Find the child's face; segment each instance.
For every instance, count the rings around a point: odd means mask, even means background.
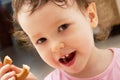
[[[38,52],[41,57],[46,63],[55,68],[63,69],[65,71],[69,73],[76,73],[82,71],[85,67],[88,62],[90,56],[92,52],[93,46],[94,48],[94,43],[92,29],[91,29],[92,24],[90,21],[89,16],[87,11],[85,11],[85,15],[83,15],[75,3],[70,7],[66,8],[62,8],[58,6],[51,2],[50,2],[45,5],[37,10],[31,15],[29,15],[29,12],[25,12],[26,9],[27,11],[27,6],[24,6],[21,10],[18,15],[18,20],[20,24],[23,29],[28,35]]]

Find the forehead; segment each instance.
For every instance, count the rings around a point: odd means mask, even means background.
[[[52,12],[54,13],[54,12],[62,13],[62,11],[61,10],[68,10],[68,8],[70,9],[70,8],[74,8],[75,9],[76,6],[73,6],[73,4],[72,4],[73,2],[70,4],[72,6],[66,7],[67,5],[64,5],[64,6],[59,6],[59,4],[58,5],[52,2],[52,1],[50,1],[43,6],[35,10],[35,12],[34,11],[32,15],[34,15],[35,13],[38,13],[42,15],[42,12],[43,14],[47,13],[50,14],[51,13],[52,14]],[[26,4],[22,6],[21,10],[18,12],[18,19],[21,18],[21,16],[32,16],[30,14],[31,12],[30,10],[31,10],[31,8],[29,4],[28,5]],[[76,3],[74,2],[74,3]],[[69,2],[70,3],[70,2]],[[21,14],[22,14],[22,15]],[[21,15],[21,16],[20,16]]]
[[[29,12],[30,8],[29,5],[24,5],[21,9],[18,14],[18,21],[25,32],[29,32],[32,33],[28,30],[31,30],[34,26],[34,28],[39,26],[40,27],[48,26],[49,25],[54,25],[52,24],[56,22],[56,24],[61,21],[59,21],[59,20],[63,21],[62,20],[70,19],[68,18],[75,13],[73,13],[73,8],[74,10],[79,8],[74,8],[77,6],[74,6],[66,8],[62,8],[51,2],[50,2],[48,3],[42,7],[39,8],[34,12],[30,15],[30,10]],[[35,33],[34,31],[33,33]]]

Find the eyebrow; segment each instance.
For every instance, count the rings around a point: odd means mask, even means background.
[[[33,38],[36,38],[41,36],[41,34],[39,33],[35,34],[31,37]]]

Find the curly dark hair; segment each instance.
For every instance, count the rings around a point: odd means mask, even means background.
[[[23,5],[27,4],[30,5],[31,9],[30,7],[31,11],[30,9],[31,13],[31,14],[39,7],[43,6],[50,1],[52,2],[61,7],[61,6],[66,5],[67,5],[68,0],[12,0],[12,4],[13,10],[14,11],[13,18],[14,22],[19,24],[19,22],[17,22],[17,15]],[[21,45],[25,46],[28,45],[26,46],[31,45],[31,43],[29,39],[25,33],[22,29],[18,28],[19,26],[16,26],[17,28],[15,28],[15,32],[14,35],[16,38],[18,43],[19,42]],[[94,0],[74,0],[77,2],[78,8],[79,6],[81,10],[82,7],[82,9],[86,9],[88,7],[89,3],[90,3]],[[59,5],[59,3],[63,3],[61,4]]]

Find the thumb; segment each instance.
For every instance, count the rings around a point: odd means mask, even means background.
[[[15,71],[16,73],[20,73],[22,69],[23,68],[20,68],[14,65],[11,65],[11,70]]]
[[[0,69],[2,66],[2,62],[0,62]]]

